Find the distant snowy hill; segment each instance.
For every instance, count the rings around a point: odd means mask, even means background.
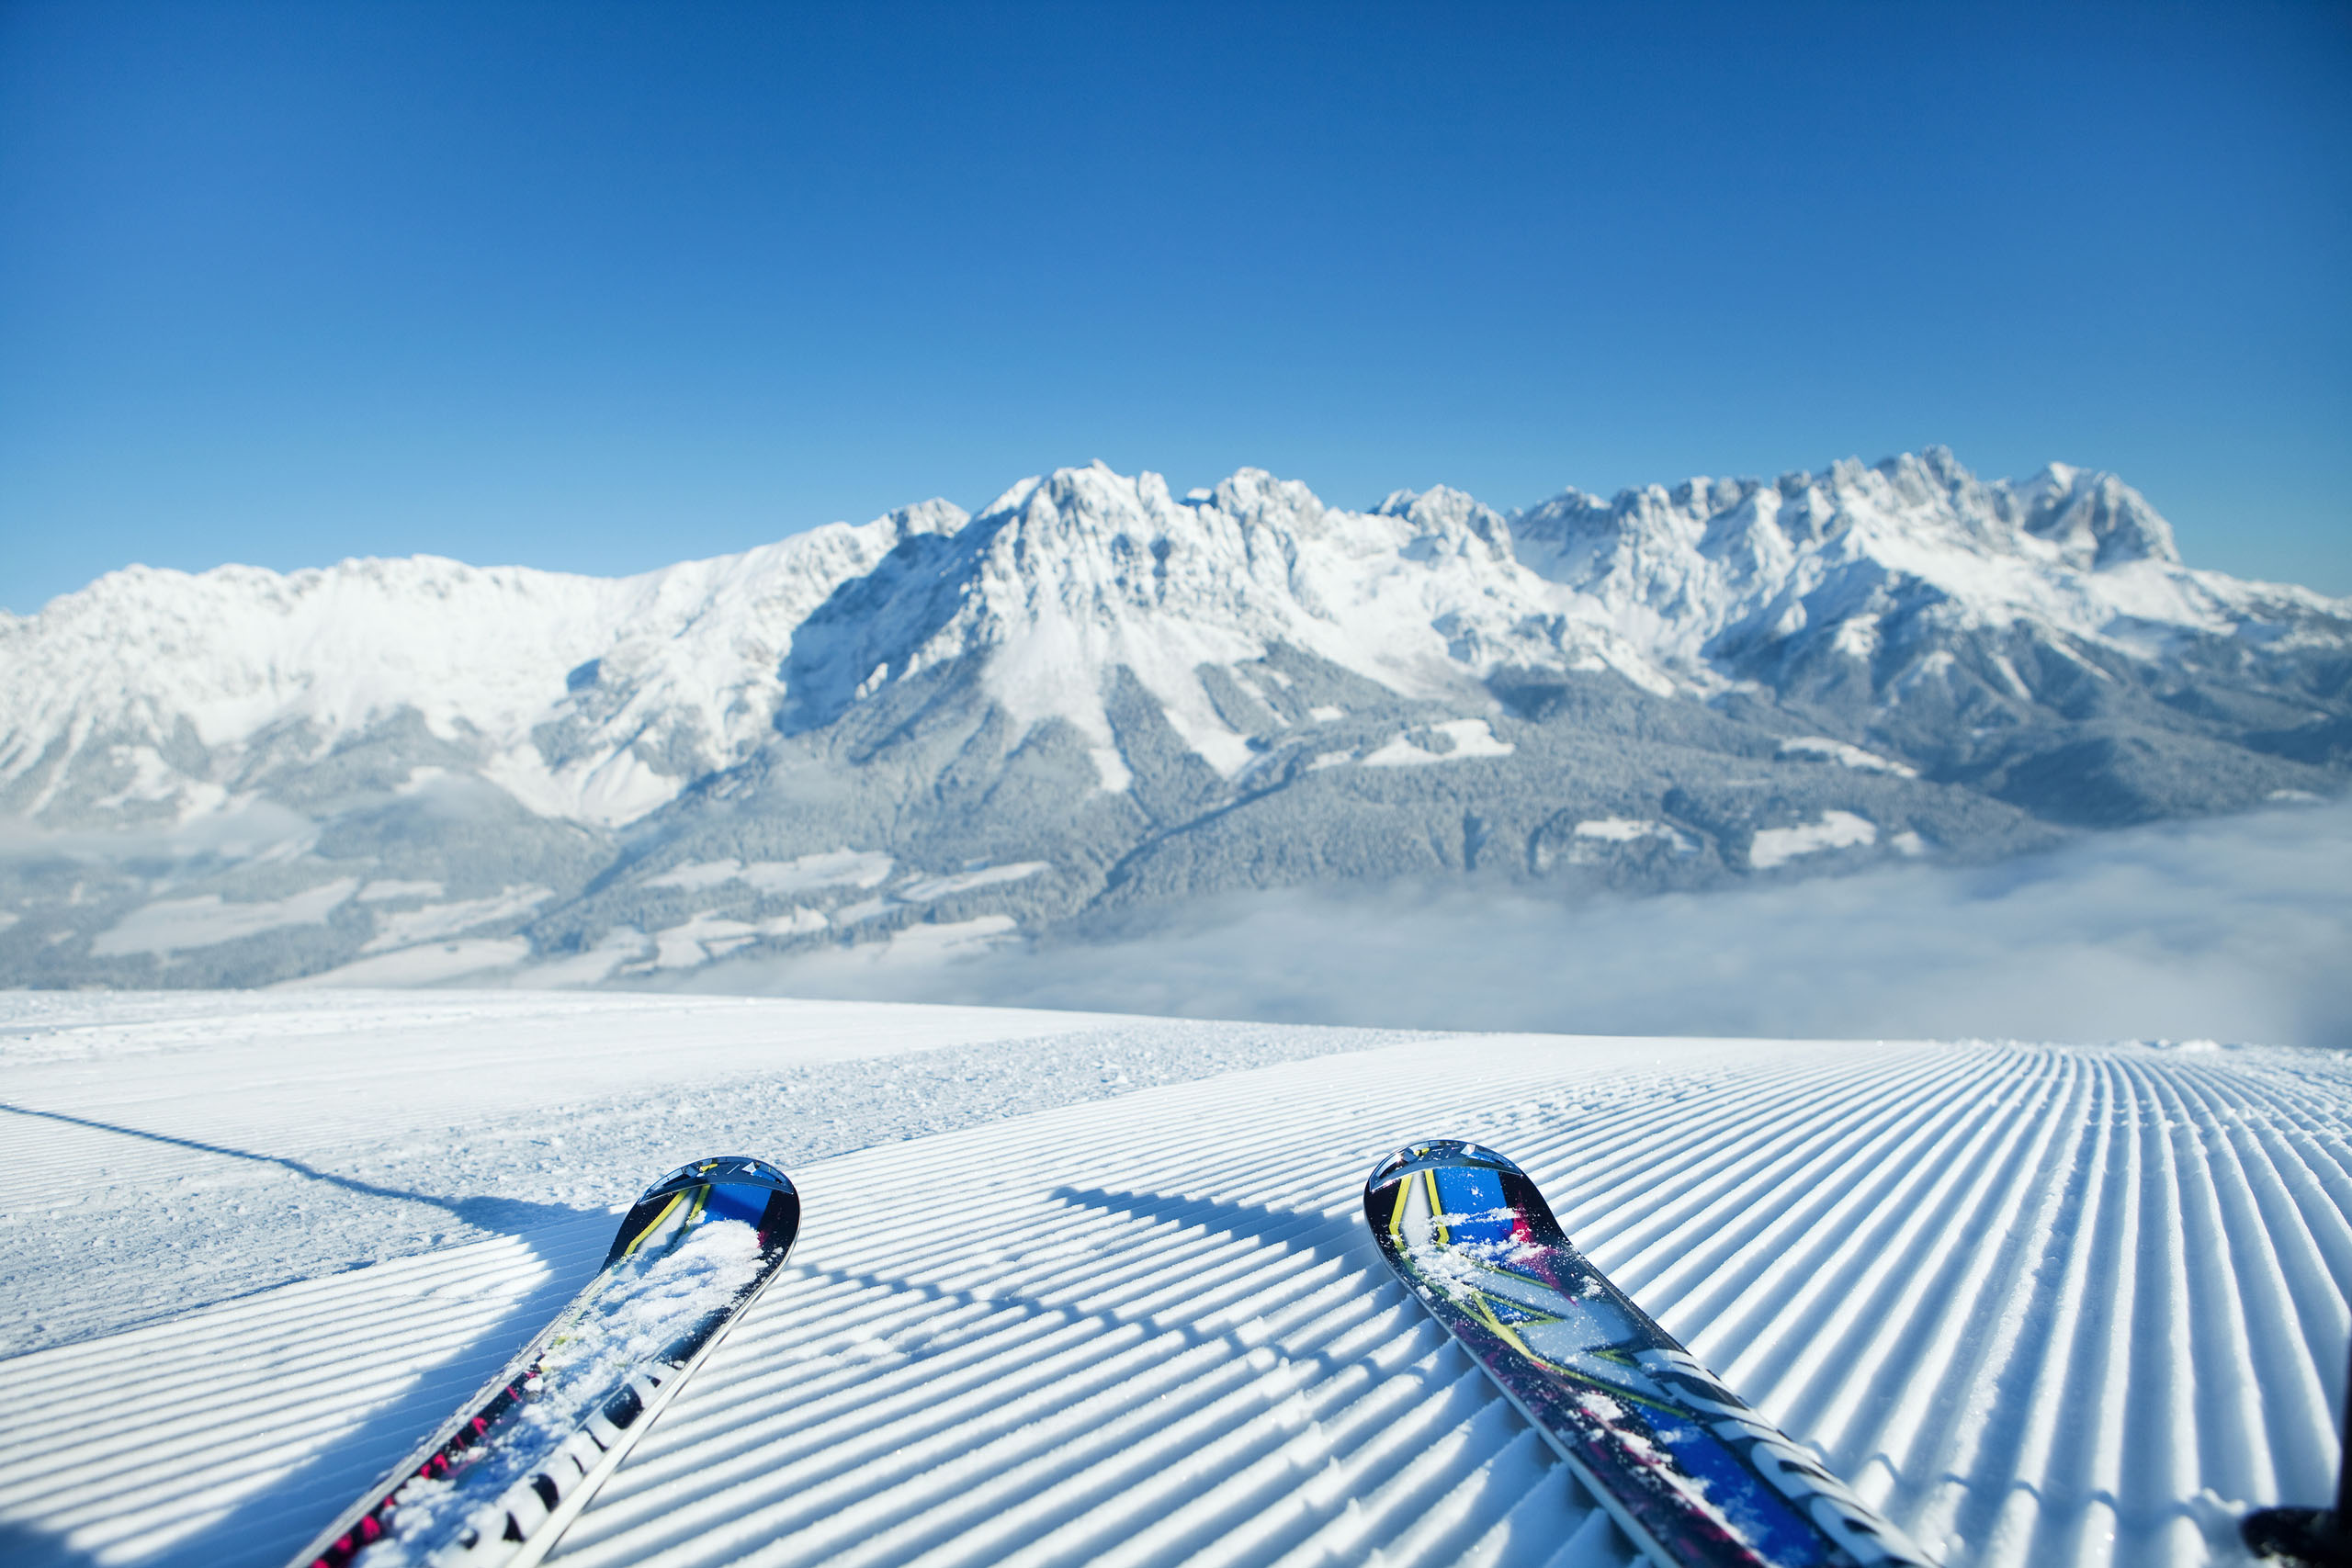
[[[2088,828],[2340,792],[2352,763],[2352,602],[2186,568],[2163,518],[2116,477],[2052,466],[2027,481],[1984,483],[1939,448],[1867,467],[1553,500],[1508,516],[1442,488],[1351,513],[1256,469],[1185,496],[1098,466],[1022,481],[974,517],[942,501],[625,581],[417,558],[297,572],[123,570],[0,628],[0,979],[17,983],[252,984],[310,975],[405,984],[478,973],[561,985],[687,969],[743,953],[853,940],[943,951],[1206,893],[1406,876],[1648,890],[1815,874],[1901,855],[1988,860]]]

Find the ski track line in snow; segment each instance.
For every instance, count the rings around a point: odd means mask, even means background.
[[[795,1172],[808,1206],[794,1260],[605,1487],[556,1554],[568,1564],[1309,1563],[1625,1564],[1627,1545],[1469,1360],[1394,1282],[1362,1225],[1360,1182],[1376,1156],[1415,1135],[1464,1135],[1506,1149],[1539,1181],[1578,1244],[1690,1348],[1951,1564],[2233,1562],[2234,1515],[2248,1505],[2330,1495],[2352,1284],[2352,1071],[2333,1057],[2287,1052],[1453,1037],[1195,1081],[833,1157]],[[594,1215],[265,1292],[150,1326],[10,1359],[0,1432],[0,1554],[13,1562],[275,1564],[470,1392],[594,1267],[612,1221]]]

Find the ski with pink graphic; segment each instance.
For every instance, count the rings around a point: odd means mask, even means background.
[[[787,1176],[764,1161],[736,1155],[697,1161],[654,1182],[631,1207],[596,1278],[490,1384],[298,1556],[291,1568],[524,1568],[539,1562],[659,1412],[784,1266],[800,1223],[799,1197]]]

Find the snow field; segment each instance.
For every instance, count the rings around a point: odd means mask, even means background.
[[[808,1176],[810,1224],[797,1265],[575,1528],[562,1556],[583,1562],[1615,1562],[1625,1554],[1498,1394],[1389,1279],[1362,1229],[1359,1168],[1418,1131],[1457,1133],[1505,1146],[1531,1168],[1597,1260],[1707,1360],[1951,1562],[2208,1562],[2244,1503],[2328,1495],[2352,1259],[2340,1076],[2319,1104],[2292,1066],[2269,1076],[2149,1051],[1770,1046],[1520,1039],[1419,1044],[1267,1070],[822,1164]],[[946,1242],[872,1257],[873,1235],[900,1234],[894,1214],[856,1195],[947,1187],[986,1195],[968,1229]]]
[[[588,1563],[1383,1562],[1624,1563],[1627,1548],[1482,1375],[1394,1282],[1362,1227],[1360,1183],[1376,1156],[1417,1134],[1476,1137],[1523,1163],[1585,1250],[1698,1355],[1950,1563],[2230,1562],[2235,1513],[2263,1501],[2324,1499],[2332,1484],[2352,1271],[2352,1067],[2321,1053],[1460,1036],[1400,1043],[1166,1086],[801,1164],[808,1222],[791,1263],[567,1536],[560,1560]],[[574,1213],[534,1229],[232,1298],[151,1325],[13,1358],[0,1431],[0,1546],[10,1562],[276,1563],[453,1407],[586,1278],[616,1221]],[[239,1099],[253,1129],[306,1101],[282,1072]],[[843,1006],[807,1016],[806,1048],[879,1022]],[[15,1140],[0,1151],[15,1190],[39,1186]],[[513,1040],[492,1082],[552,1047]],[[870,1010],[911,1025],[924,1010]]]
[[[1089,1066],[1149,1029],[1093,1014],[635,995],[300,992],[0,997],[0,1355],[129,1326],[277,1284],[492,1235],[525,1233],[632,1198],[652,1175],[708,1152],[711,1139],[761,1143],[791,1162],[1107,1091],[1108,1085],[1038,1082],[1017,1067],[1032,1060],[1066,1080],[1073,1062],[1047,1041],[1085,1039]],[[1370,1035],[1295,1030],[1324,1050]],[[924,1064],[923,1073],[861,1065],[879,1059]]]

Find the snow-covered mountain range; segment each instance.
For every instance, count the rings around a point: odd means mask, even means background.
[[[1350,512],[1257,469],[1186,495],[1096,466],[1023,480],[974,516],[941,501],[622,581],[415,558],[295,572],[122,570],[0,628],[0,979],[20,983],[246,983],[311,976],[423,981],[480,972],[557,984],[648,976],[741,954],[844,941],[932,948],[1098,922],[1132,908],[1232,889],[1415,877],[1657,890],[1839,870],[1889,856],[1999,857],[2078,829],[2339,792],[2352,765],[2352,602],[2187,568],[2162,517],[2117,477],[2053,465],[2028,480],[1986,483],[1938,447],[1867,467],[1556,498],[1508,516],[1442,487]]]

